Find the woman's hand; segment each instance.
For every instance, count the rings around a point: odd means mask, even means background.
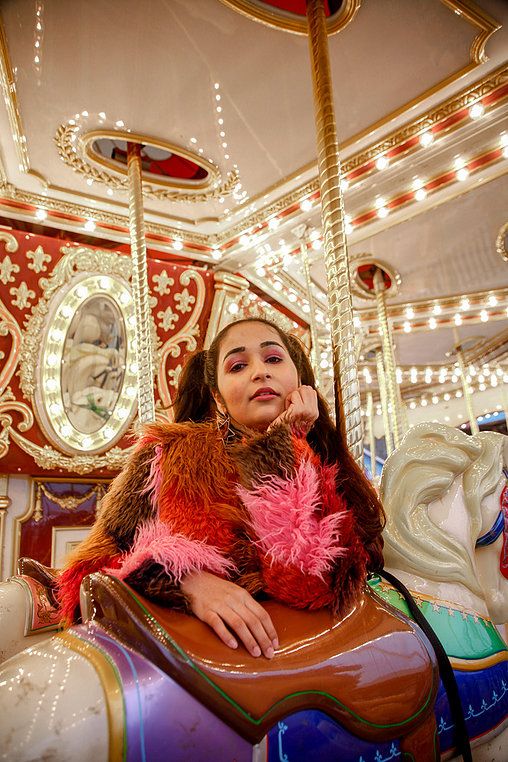
[[[237,648],[238,643],[229,630],[234,632],[242,642],[252,656],[257,657],[263,653],[265,657],[271,659],[278,644],[277,635],[270,617],[248,592],[239,586],[208,572],[202,571],[189,574],[181,581],[181,588],[189,598],[192,612],[201,620],[210,626],[224,643],[232,648]]]
[[[294,433],[302,436],[306,436],[319,416],[318,402],[317,393],[315,389],[309,386],[300,386],[286,397],[285,404],[285,411],[278,416],[271,424],[268,429],[269,431],[274,427],[282,423],[289,424]]]

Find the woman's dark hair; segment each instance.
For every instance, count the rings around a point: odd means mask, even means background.
[[[319,416],[307,437],[309,444],[325,463],[338,465],[338,488],[355,514],[358,530],[370,558],[369,569],[375,570],[383,567],[381,534],[385,521],[385,513],[374,489],[352,456],[347,445],[343,421],[336,427],[331,418],[327,404],[317,389],[312,367],[303,345],[298,338],[281,330],[277,325],[263,318],[246,318],[228,325],[219,332],[208,349],[199,351],[190,356],[180,375],[177,393],[173,408],[175,422],[193,421],[203,422],[216,416],[216,407],[213,394],[218,392],[217,375],[218,359],[222,340],[233,325],[249,322],[258,322],[268,326],[277,332],[297,369],[301,384],[313,387],[317,391]]]

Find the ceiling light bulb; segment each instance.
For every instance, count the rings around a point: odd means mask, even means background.
[[[481,322],[487,322],[489,319],[489,315],[487,311],[485,310],[481,310],[480,314],[480,318]]]
[[[405,314],[408,319],[412,319],[414,316],[414,309],[410,306],[405,309]]]
[[[434,139],[432,132],[428,131],[427,132],[423,132],[420,136],[419,141],[422,146],[423,147],[427,147],[431,145]]]
[[[418,201],[423,201],[427,196],[427,192],[424,188],[420,188],[415,191],[415,199]]]
[[[94,219],[90,218],[88,219],[87,219],[84,225],[84,229],[88,231],[94,231],[96,227],[96,223]]]
[[[480,102],[479,102],[472,105],[469,110],[469,114],[472,119],[477,119],[484,115],[485,109],[482,103]]]
[[[454,316],[454,322],[456,326],[460,326],[462,323],[462,318],[460,314],[458,313],[457,312]]]
[[[381,207],[377,209],[377,216],[382,219],[388,216],[389,212],[389,211],[386,207],[382,206]]]
[[[304,199],[300,204],[300,206],[301,210],[305,212],[309,211],[312,207],[312,201],[309,199]]]
[[[462,167],[456,172],[456,176],[459,181],[461,182],[465,181],[468,177],[469,175],[469,171],[466,167]]]
[[[383,170],[387,168],[389,164],[389,159],[385,156],[387,155],[379,155],[375,161],[375,165],[378,170]]]
[[[240,236],[239,241],[240,245],[245,246],[249,245],[250,239],[248,235],[246,235],[244,234]]]
[[[435,304],[433,307],[433,314],[436,315],[440,315],[442,312],[442,308],[439,304]]]
[[[346,179],[348,178],[343,177],[340,182],[340,186],[343,192],[345,192],[349,187],[349,181]]]
[[[272,230],[273,230],[277,229],[280,223],[279,219],[276,217],[272,217],[268,222],[268,227]]]
[[[181,240],[177,239],[175,239],[173,243],[173,248],[178,251],[179,251],[183,249],[183,244]]]
[[[428,322],[429,322],[429,327],[432,331],[433,330],[437,327],[437,322],[435,318],[433,317],[431,317]]]
[[[39,220],[43,220],[47,218],[47,212],[45,209],[39,208],[35,210],[35,217]]]
[[[412,328],[410,323],[409,321],[405,321],[403,325],[403,329],[405,333],[407,333],[411,332]]]
[[[488,304],[493,307],[497,305],[498,301],[496,296],[494,295],[490,295],[488,299]]]
[[[467,298],[463,298],[460,303],[460,309],[464,311],[469,309],[470,305],[469,299]]]

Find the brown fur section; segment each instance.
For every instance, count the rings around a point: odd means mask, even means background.
[[[161,565],[149,560],[147,560],[137,569],[125,578],[125,582],[144,596],[159,604],[165,605],[173,609],[187,613],[191,613],[190,602],[181,589],[180,585],[174,582]]]
[[[150,499],[150,495],[144,492],[148,483],[151,465],[154,455],[155,446],[151,444],[136,449],[121,473],[115,478],[103,500],[98,520],[99,524],[103,526],[105,531],[115,539],[119,549],[126,552],[132,544],[137,527],[148,520],[153,515],[153,509]]]
[[[239,473],[241,484],[248,489],[264,475],[274,475],[284,478],[291,478],[295,472],[295,457],[290,428],[286,425],[281,425],[276,427],[270,432],[252,436],[232,445],[229,450]]]
[[[164,459],[163,472],[163,481],[171,483],[173,493],[185,499],[197,501],[204,506],[209,506],[211,498],[227,501],[231,499],[231,486],[235,478],[235,467],[225,450],[221,435],[214,423],[196,423],[188,422],[176,424],[151,424],[145,428],[145,436],[161,445],[168,454]]]

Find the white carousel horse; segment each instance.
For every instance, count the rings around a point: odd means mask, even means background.
[[[491,697],[474,696],[464,708],[475,745],[474,760],[507,761],[506,736],[503,723],[508,712],[507,652],[488,615],[499,621],[507,621],[507,583],[498,570],[502,539],[498,538],[490,545],[475,549],[476,540],[483,535],[492,540],[492,526],[499,525],[499,501],[504,483],[502,450],[506,438],[492,433],[471,438],[449,427],[423,423],[407,434],[401,446],[386,463],[381,488],[388,519],[385,535],[386,565],[420,597],[417,601],[444,641],[455,671],[480,688],[483,675],[490,674]],[[126,697],[128,679],[144,674],[144,680],[158,684],[161,692],[166,689],[159,667],[127,647],[122,633],[117,641],[90,622],[9,660],[0,675],[0,726],[9,729],[8,759],[29,760],[59,746],[66,752],[54,759],[101,759],[114,759],[120,743],[114,705]],[[268,760],[298,760],[299,726],[319,728],[321,745],[327,718],[322,712],[287,715],[269,733]],[[402,758],[401,746],[393,743],[381,748],[367,746],[354,759],[367,761]],[[440,691],[436,711],[443,751],[453,746],[445,698]],[[341,736],[336,724],[326,735],[328,746],[309,759],[345,759],[344,750],[349,748],[350,738],[330,750],[330,739]],[[262,759],[267,746],[236,746],[234,753],[238,759]],[[402,609],[399,596],[377,579],[372,585],[375,591]],[[219,722],[205,708],[191,708],[197,724]],[[8,708],[14,701],[27,702],[22,718],[17,714],[14,728]],[[121,658],[128,675],[112,687],[112,661],[118,673]],[[89,757],[82,746],[82,738],[92,732],[97,745]],[[67,694],[75,690],[86,697],[85,706],[67,702]],[[216,754],[217,759],[226,759],[224,725],[216,731],[225,755]],[[201,759],[190,754],[179,757],[175,751],[174,759]],[[235,676],[242,671],[230,664],[228,671]],[[106,731],[97,718],[108,716]],[[426,762],[432,757],[415,755],[414,759]],[[464,692],[470,688],[459,680],[459,688]],[[182,694],[177,697],[179,704],[189,699]],[[154,632],[154,640],[161,640],[160,630]],[[98,601],[93,602],[93,611],[101,609]],[[126,604],[135,619],[135,607]],[[111,599],[104,606],[104,610],[111,610]],[[136,691],[143,681],[136,678]],[[117,611],[117,621],[125,608]],[[47,707],[53,707],[49,719]],[[279,756],[271,756],[275,747]]]
[[[508,462],[508,437],[492,432],[469,436],[458,430],[441,424],[423,423],[409,430],[398,449],[387,459],[382,474],[380,495],[387,514],[387,523],[384,533],[385,566],[413,593],[413,597],[445,646],[456,675],[472,743],[484,744],[475,753],[474,760],[508,760],[508,654],[493,625],[506,623],[508,619],[508,498],[504,469]],[[387,584],[378,582],[373,586],[390,601],[404,609],[399,595]],[[447,719],[442,719],[441,741],[446,734]]]

